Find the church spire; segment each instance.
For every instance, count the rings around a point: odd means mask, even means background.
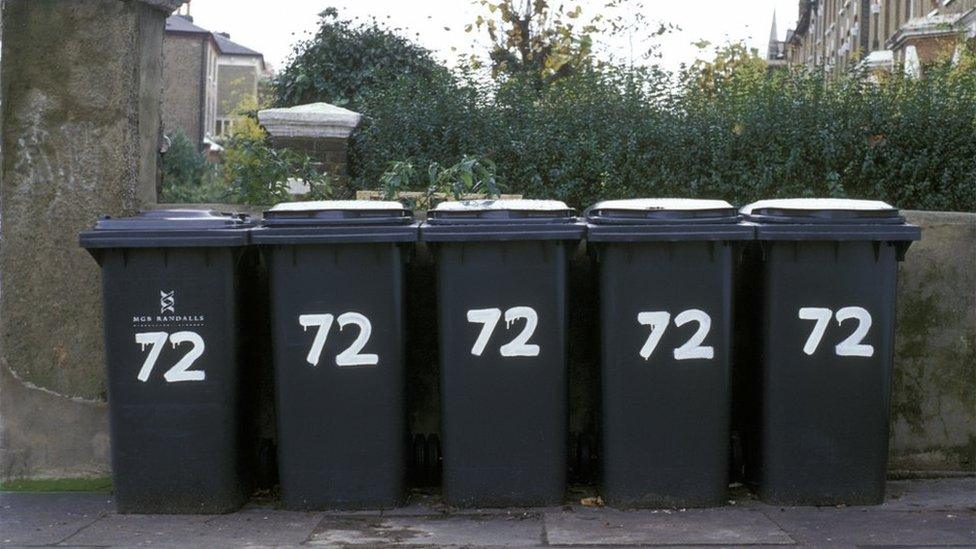
[[[768,48],[768,54],[767,59],[771,60],[778,59],[781,55],[780,41],[778,39],[777,16],[775,7],[774,8]]]

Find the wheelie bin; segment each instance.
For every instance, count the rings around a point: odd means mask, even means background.
[[[747,479],[765,502],[788,505],[879,504],[884,496],[889,430],[889,409],[894,331],[897,268],[911,242],[920,238],[920,228],[907,224],[897,209],[883,202],[836,199],[783,199],[756,202],[741,209],[746,219],[756,224],[758,246],[746,257],[741,276],[750,280],[737,308],[745,315],[741,326],[754,336],[741,360],[737,359],[737,398],[742,400],[741,432],[745,449]]]
[[[727,501],[730,413],[731,321],[734,255],[739,242],[753,239],[754,229],[741,223],[738,211],[725,201],[682,199],[636,199],[599,202],[586,212],[588,249],[598,263],[599,281],[602,396],[602,495],[608,504],[620,507],[682,507],[720,505]]]
[[[108,386],[112,463],[116,507],[123,513],[222,513],[238,509],[247,495],[242,473],[241,354],[240,296],[250,223],[245,217],[202,210],[158,210],[123,218],[102,218],[93,229],[80,233],[80,242],[94,257],[102,268],[103,315]]]
[[[276,386],[279,479],[283,505],[290,509],[330,509],[391,508],[401,503],[404,495],[406,452],[403,303],[404,295],[404,266],[418,237],[418,225],[401,203],[376,201],[324,201],[281,203],[266,212],[260,227],[252,231],[252,240],[266,259],[271,289],[272,341]]]
[[[421,240],[430,243],[437,262],[438,306],[442,399],[443,493],[449,503],[462,506],[524,506],[562,503],[566,480],[568,429],[567,394],[567,260],[582,238],[585,227],[563,202],[526,200],[484,200],[442,203],[429,212],[429,219],[421,227]]]

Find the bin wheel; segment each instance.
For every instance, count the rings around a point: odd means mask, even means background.
[[[441,454],[439,436],[432,434],[427,436],[426,453],[427,464],[426,471],[430,484],[439,484],[440,480],[441,464]]]
[[[571,482],[581,482],[582,478],[581,477],[581,437],[580,433],[573,432],[570,433],[569,464],[569,477]]]
[[[579,445],[579,455],[580,469],[578,475],[582,483],[589,483],[592,476],[593,457],[589,437],[581,434]]]
[[[741,435],[737,432],[733,432],[730,438],[730,462],[731,474],[730,476],[733,481],[744,481],[745,477],[745,468]]]
[[[416,434],[413,440],[413,468],[415,480],[417,484],[422,486],[427,484],[427,469],[426,464],[427,460],[426,445],[426,437],[421,434]]]

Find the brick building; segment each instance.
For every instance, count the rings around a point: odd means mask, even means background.
[[[180,129],[202,148],[205,142],[229,133],[232,129],[238,105],[251,101],[256,107],[259,81],[266,76],[266,68],[262,54],[231,41],[229,34],[215,33],[195,25],[189,15],[177,14],[167,18],[163,44],[163,131],[168,135]]]
[[[799,0],[799,17],[795,28],[788,32],[785,49],[787,62],[791,65],[804,65],[810,67],[823,67],[832,73],[842,72],[858,65],[876,68],[891,67],[895,62],[910,65],[934,60],[943,55],[950,55],[961,37],[973,38],[976,34],[976,0]]]

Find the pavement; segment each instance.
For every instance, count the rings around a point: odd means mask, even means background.
[[[874,507],[778,507],[758,502],[742,489],[734,490],[729,505],[721,508],[623,511],[580,504],[581,498],[555,508],[454,510],[441,504],[435,495],[414,493],[408,506],[388,511],[332,512],[293,512],[276,509],[272,502],[252,503],[239,512],[223,515],[123,515],[115,514],[111,494],[0,492],[0,546],[129,547],[145,545],[211,547],[376,546],[477,547],[613,546],[750,547],[777,545],[834,546],[976,546],[976,478],[889,481],[887,502]]]

